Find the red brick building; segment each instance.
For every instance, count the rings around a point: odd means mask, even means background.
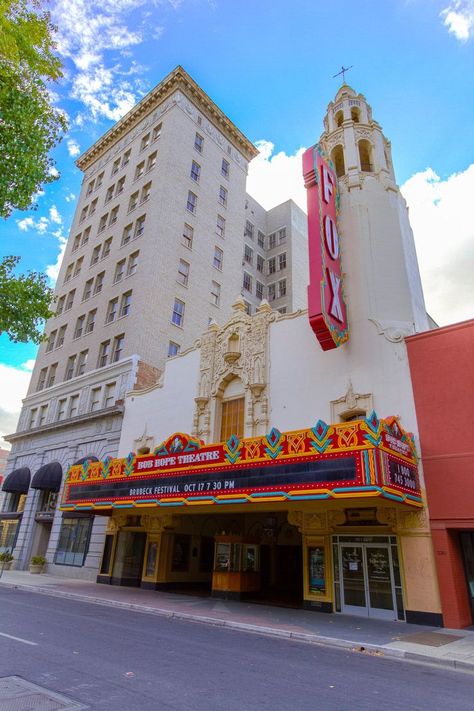
[[[448,627],[460,628],[472,625],[474,620],[474,319],[406,338],[419,428],[424,475],[426,484],[433,541],[439,581],[444,625]]]

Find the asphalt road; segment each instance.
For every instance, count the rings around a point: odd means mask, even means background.
[[[0,677],[16,675],[101,711],[228,711],[269,710],[274,711],[383,710],[423,711],[472,710],[474,706],[474,676],[352,652],[308,645],[212,627],[21,591],[0,590]]]

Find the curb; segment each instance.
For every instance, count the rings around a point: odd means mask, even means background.
[[[84,595],[79,593],[69,592],[18,583],[1,582],[0,587],[37,593],[53,597],[59,597],[104,606],[130,610],[136,612],[188,622],[229,629],[252,634],[257,634],[296,642],[345,650],[372,656],[402,660],[414,663],[468,673],[474,673],[474,663],[453,659],[445,659],[409,651],[387,647],[370,643],[365,643],[302,632],[294,632],[278,628],[205,616],[200,616],[136,604]]]

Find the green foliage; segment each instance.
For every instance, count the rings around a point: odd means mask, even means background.
[[[8,552],[4,552],[0,554],[0,562],[4,562],[7,563],[13,561],[14,558],[12,554]]]
[[[68,125],[63,112],[51,106],[49,93],[44,81],[57,79],[62,76],[60,60],[54,55],[53,26],[50,21],[49,13],[41,11],[39,1],[27,2],[23,0],[0,0],[0,217],[9,217],[13,209],[28,209],[34,196],[44,184],[57,180],[57,174],[52,173],[53,162],[48,153],[60,140]]]
[[[43,556],[32,556],[30,563],[33,565],[45,565],[47,561],[45,557]]]
[[[38,344],[43,338],[41,331],[43,321],[53,315],[50,309],[53,298],[53,291],[47,285],[47,276],[34,272],[17,276],[12,272],[19,261],[19,257],[8,256],[0,260],[0,334],[5,332],[13,342],[26,342],[30,340]]]

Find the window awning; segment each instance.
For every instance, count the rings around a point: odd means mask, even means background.
[[[44,465],[37,470],[33,477],[31,487],[35,489],[50,490],[57,492],[60,490],[62,475],[62,466],[57,460]]]
[[[85,462],[95,462],[99,461],[97,457],[93,455],[88,455],[84,457],[83,457],[75,462],[74,462],[73,466],[77,465],[81,465]]]
[[[30,485],[31,475],[30,469],[27,467],[23,467],[14,470],[9,474],[6,477],[3,483],[2,490],[9,493],[27,494]]]

